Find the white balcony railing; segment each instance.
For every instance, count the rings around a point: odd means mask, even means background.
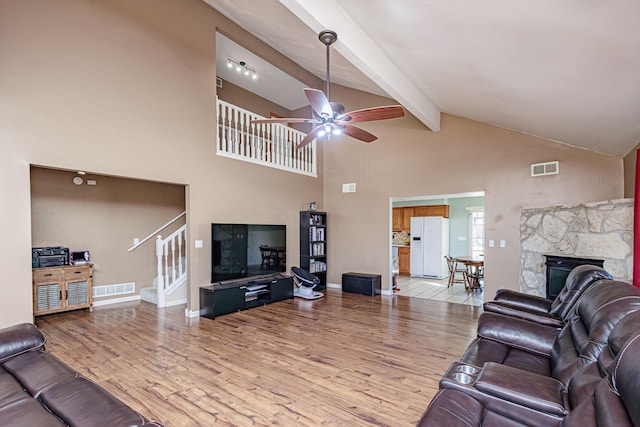
[[[251,119],[263,119],[263,117],[218,99],[217,104],[217,155],[233,158],[305,175],[317,177],[317,149],[315,141],[301,149],[297,148],[298,144],[307,134],[280,124],[252,124]]]

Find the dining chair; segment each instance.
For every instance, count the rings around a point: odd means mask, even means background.
[[[449,256],[445,256],[445,257],[449,271],[449,278],[447,287],[451,287],[455,283],[466,283],[466,268],[462,267],[463,268],[459,267],[458,262],[454,257]]]
[[[261,269],[271,269],[273,266],[273,254],[271,250],[265,245],[261,245],[259,248],[261,253]]]

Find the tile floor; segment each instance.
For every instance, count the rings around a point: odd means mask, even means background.
[[[483,291],[467,292],[463,283],[454,283],[452,287],[447,288],[448,279],[432,279],[411,277],[407,275],[399,275],[397,281],[397,285],[398,289],[393,294],[404,296],[456,303],[477,306],[481,306],[483,302]]]

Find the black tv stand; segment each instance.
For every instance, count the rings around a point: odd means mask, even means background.
[[[200,316],[213,319],[217,316],[275,302],[289,298],[293,298],[293,281],[292,277],[280,273],[270,274],[222,281],[200,288]]]

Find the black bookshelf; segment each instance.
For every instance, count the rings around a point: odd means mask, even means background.
[[[321,290],[326,288],[327,252],[327,213],[314,211],[300,211],[300,268],[305,269],[319,278],[320,282],[316,289]]]

